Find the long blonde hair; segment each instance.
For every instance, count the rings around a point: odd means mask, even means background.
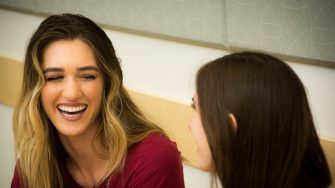
[[[133,102],[124,88],[122,83],[123,79],[121,67],[112,44],[112,43],[102,29],[89,19],[80,15],[64,14],[62,15],[53,15],[44,20],[31,38],[27,48],[24,67],[23,83],[19,99],[14,111],[14,124],[13,128],[15,140],[17,164],[21,179],[25,187],[68,187],[67,182],[67,170],[63,160],[66,156],[66,152],[59,140],[57,131],[48,118],[42,107],[40,97],[41,91],[45,83],[45,81],[41,66],[45,49],[53,42],[60,40],[73,40],[78,39],[89,45],[95,54],[96,61],[104,76],[104,88],[103,101],[99,119],[101,126],[95,137],[92,141],[93,150],[101,157],[105,157],[109,158],[109,164],[108,169],[103,179],[107,177],[112,173],[116,172],[122,169],[128,147],[139,141],[152,132],[157,132],[165,136],[165,132],[145,117]],[[103,156],[96,151],[94,146],[97,139],[99,139],[109,152],[108,156]]]

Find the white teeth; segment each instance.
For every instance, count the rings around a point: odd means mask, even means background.
[[[76,112],[81,111],[87,107],[85,106],[69,106],[61,105],[57,107],[59,108],[59,109],[66,112]]]

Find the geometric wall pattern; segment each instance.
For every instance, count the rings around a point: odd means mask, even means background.
[[[126,29],[164,36],[208,43],[227,48],[244,48],[265,51],[288,56],[299,57],[321,61],[335,65],[335,0],[64,0],[60,1],[46,0],[0,0],[0,6],[22,9],[35,13],[58,14],[68,12],[82,14],[98,23]]]

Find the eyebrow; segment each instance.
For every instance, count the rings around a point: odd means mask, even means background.
[[[99,69],[97,67],[93,66],[83,66],[85,67],[81,67],[77,68],[77,71],[81,72],[82,71],[92,70],[95,71],[99,71]],[[43,70],[43,73],[52,72],[64,72],[64,69],[62,68],[58,68],[50,67],[52,68],[47,68]]]
[[[84,71],[88,70],[99,71],[99,69],[97,67],[93,66],[83,66],[85,67],[81,67],[76,70],[79,71]]]
[[[52,72],[61,72],[65,71],[61,68],[47,68],[43,70],[43,73]]]

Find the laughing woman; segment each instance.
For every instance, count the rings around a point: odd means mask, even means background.
[[[154,124],[146,119],[132,101],[123,86],[122,81],[123,77],[119,62],[111,42],[102,29],[89,19],[79,15],[64,14],[51,16],[44,20],[32,37],[27,48],[24,67],[23,84],[19,101],[15,109],[14,118],[14,130],[17,162],[11,187],[109,187],[118,188],[125,187],[130,188],[141,187],[145,188],[164,187],[184,187],[182,166],[179,152],[175,143],[169,140],[164,131]]]

